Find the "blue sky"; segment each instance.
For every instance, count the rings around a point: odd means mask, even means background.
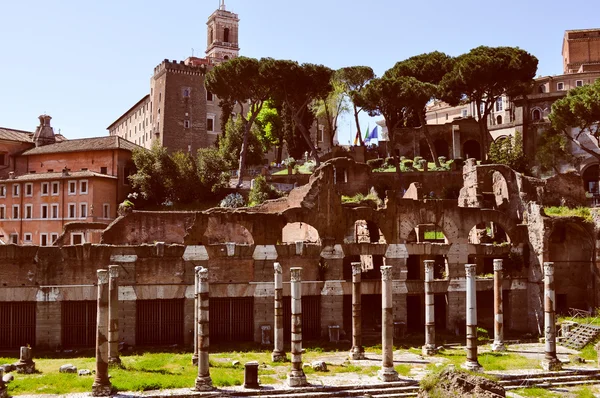
[[[3,3],[1,8],[3,17],[0,26],[0,126],[33,131],[37,124],[37,116],[45,112],[53,116],[53,126],[71,139],[107,135],[106,127],[149,91],[149,81],[154,67],[165,58],[183,60],[193,52],[203,55],[206,45],[206,18],[219,6],[219,0],[190,1],[118,0],[91,1],[71,0],[22,0]],[[398,61],[417,54],[437,50],[456,56],[478,45],[496,46],[501,45],[518,46],[539,57],[539,75],[561,74],[561,45],[565,29],[600,28],[600,0],[590,0],[568,3],[551,0],[507,0],[500,2],[431,0],[427,1],[383,0],[360,1],[328,0],[277,1],[273,0],[226,0],[226,7],[240,16],[240,40],[241,54],[252,57],[269,57],[319,63],[335,68],[352,65],[370,65],[379,76]],[[347,120],[341,124],[340,143],[347,143],[355,130]],[[363,129],[370,122],[365,117]]]

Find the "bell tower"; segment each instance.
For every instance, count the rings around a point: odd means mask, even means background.
[[[213,62],[218,63],[232,58],[236,58],[239,54],[238,32],[239,22],[238,15],[226,10],[225,0],[221,0],[220,7],[209,18],[207,24],[207,45],[206,56]]]

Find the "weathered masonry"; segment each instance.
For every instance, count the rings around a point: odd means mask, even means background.
[[[346,339],[352,339],[352,262],[361,262],[362,333],[381,330],[381,266],[391,266],[392,311],[395,330],[425,330],[424,260],[434,260],[433,278],[428,289],[433,293],[435,329],[464,333],[465,317],[465,264],[476,264],[478,325],[493,330],[494,295],[493,259],[503,259],[504,330],[535,332],[543,331],[543,262],[554,261],[555,267],[557,309],[574,307],[586,309],[597,305],[594,226],[579,219],[554,220],[544,215],[542,205],[550,196],[544,181],[526,178],[503,166],[476,166],[469,161],[463,170],[464,184],[459,200],[423,200],[419,184],[412,184],[404,194],[392,189],[380,193],[385,202],[342,203],[341,195],[369,192],[370,169],[346,159],[332,159],[315,172],[308,184],[292,191],[288,197],[249,209],[214,209],[203,212],[134,212],[113,223],[103,234],[103,244],[54,247],[0,245],[0,350],[28,344],[46,348],[93,347],[95,326],[96,271],[117,264],[119,279],[119,339],[130,345],[193,345],[194,327],[195,266],[207,268],[210,287],[210,342],[243,341],[261,342],[264,330],[274,330],[274,262],[282,264],[284,336],[289,340],[291,315],[290,268],[302,267],[302,333],[305,340],[327,337],[331,326],[339,326]]]

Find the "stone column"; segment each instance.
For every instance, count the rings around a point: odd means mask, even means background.
[[[108,315],[109,295],[108,287],[109,279],[107,270],[97,270],[98,281],[97,296],[97,323],[96,346],[96,376],[92,388],[92,396],[110,396],[112,388],[108,375]]]
[[[203,268],[200,266],[196,266],[194,272],[194,325],[194,336],[193,338],[194,352],[192,356],[192,364],[196,366],[198,365],[198,320],[200,304],[199,301],[199,271]]]
[[[543,369],[547,371],[558,371],[562,369],[562,364],[556,355],[556,333],[555,310],[555,297],[554,274],[554,262],[544,262],[544,311],[545,315],[544,319],[545,335],[545,356],[542,362]]]
[[[197,337],[198,357],[198,374],[195,382],[195,386],[194,390],[199,391],[207,391],[213,388],[210,375],[209,364],[209,293],[208,270],[202,267],[196,267],[196,272],[198,280],[198,287],[197,294],[199,307],[195,309],[198,313],[198,322],[197,327],[198,333]]]
[[[296,267],[290,269],[291,273],[291,342],[292,364],[292,369],[288,377],[288,383],[290,387],[299,387],[307,385],[306,377],[302,368],[302,322],[301,299],[301,276],[302,268]]]
[[[35,373],[35,363],[33,359],[32,349],[30,347],[22,346],[20,349],[20,357],[19,361],[15,365],[17,373],[22,374],[30,374]]]
[[[425,344],[422,348],[422,354],[425,356],[431,356],[437,354],[437,351],[435,343],[435,318],[434,295],[432,288],[435,260],[424,260],[425,272],[424,290],[425,294]]]
[[[382,296],[382,368],[379,372],[379,378],[385,382],[389,382],[398,380],[398,373],[395,371],[393,361],[393,322],[392,281],[392,266],[383,266],[380,268],[382,276],[381,292]]]
[[[286,355],[284,349],[283,305],[283,291],[282,268],[280,263],[276,262],[274,264],[274,339],[274,349],[272,353],[272,362],[282,362],[286,360]]]
[[[352,332],[353,344],[349,355],[350,359],[357,360],[365,359],[364,349],[362,345],[362,327],[361,304],[361,279],[362,267],[361,262],[351,262],[352,270]]]
[[[120,365],[121,361],[119,355],[119,307],[118,284],[118,265],[109,265],[109,316],[108,334],[109,356],[109,365]]]
[[[461,366],[465,369],[476,372],[482,371],[482,368],[478,361],[477,354],[477,314],[476,291],[476,264],[465,264],[466,276],[466,311],[467,357],[466,362]]]
[[[503,310],[503,293],[502,289],[503,279],[503,259],[493,259],[494,279],[494,341],[492,345],[492,351],[499,352],[506,351],[506,347],[504,343]]]

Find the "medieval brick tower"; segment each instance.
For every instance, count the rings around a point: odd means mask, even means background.
[[[217,62],[237,57],[239,55],[238,34],[239,20],[238,15],[226,10],[225,1],[221,0],[220,8],[213,13],[209,18],[207,24],[207,48],[206,52],[207,58]]]

